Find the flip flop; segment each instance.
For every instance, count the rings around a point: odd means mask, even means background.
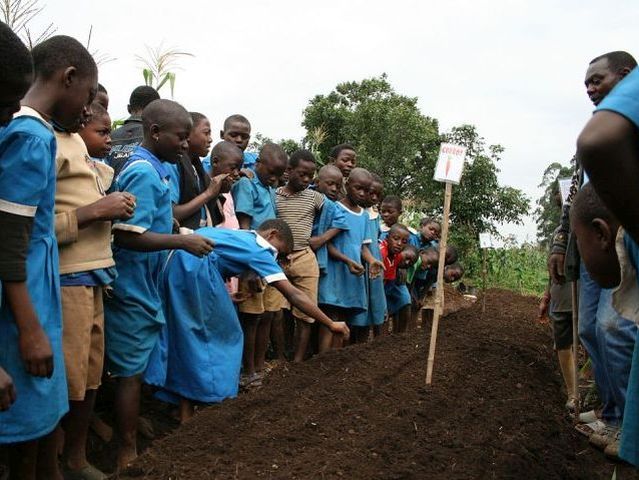
[[[582,423],[587,424],[592,423],[598,420],[599,419],[596,414],[595,410],[589,410],[591,411],[584,412],[579,414],[579,420],[578,418],[579,423]]]
[[[102,472],[92,465],[88,464],[83,468],[79,470],[64,470],[63,475],[64,480],[105,480],[108,478],[107,475]]]
[[[575,425],[575,429],[581,434],[587,437],[589,437],[594,434],[601,434],[606,430],[606,425],[602,420],[597,420],[590,423],[585,423]]]

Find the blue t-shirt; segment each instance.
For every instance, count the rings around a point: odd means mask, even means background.
[[[236,214],[242,213],[251,217],[250,229],[256,230],[264,221],[276,218],[275,203],[275,190],[271,187],[263,184],[256,174],[252,179],[243,177],[232,186],[232,193]]]
[[[622,115],[639,128],[639,67],[635,67],[626,77],[619,82],[597,107],[596,111],[608,110]]]

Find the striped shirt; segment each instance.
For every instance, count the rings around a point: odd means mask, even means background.
[[[312,228],[315,217],[321,209],[324,203],[324,195],[316,191],[308,189],[292,194],[288,194],[283,187],[276,190],[276,204],[277,218],[284,220],[290,226],[294,241],[294,250],[301,250],[309,246],[309,240],[311,236]]]

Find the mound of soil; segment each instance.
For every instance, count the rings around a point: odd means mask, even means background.
[[[302,365],[286,365],[274,371],[266,380],[263,388],[202,411],[190,422],[152,445],[129,472],[130,477],[154,479],[307,479],[416,479],[437,478],[460,479],[494,478],[541,479],[610,479],[615,467],[573,430],[563,411],[564,401],[548,328],[535,323],[537,300],[503,291],[489,291],[486,314],[481,315],[481,302],[446,317],[441,321],[433,386],[424,387],[429,328],[406,335],[384,337],[366,345],[351,347],[314,358]],[[618,478],[636,478],[632,469],[618,466]]]

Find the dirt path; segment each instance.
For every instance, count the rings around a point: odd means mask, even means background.
[[[446,317],[441,324],[433,387],[423,386],[428,340],[421,331],[411,336],[386,337],[369,344],[319,356],[301,365],[288,365],[272,373],[262,389],[203,411],[188,424],[153,445],[138,461],[130,476],[153,479],[307,479],[424,479],[435,478],[458,479],[610,479],[614,465],[605,461],[602,454],[589,448],[586,440],[578,436],[564,417],[559,375],[556,371],[548,328],[534,323],[536,300],[507,292],[491,291],[488,298],[486,315],[482,318],[479,304]],[[636,478],[634,472],[624,467],[622,479]]]

